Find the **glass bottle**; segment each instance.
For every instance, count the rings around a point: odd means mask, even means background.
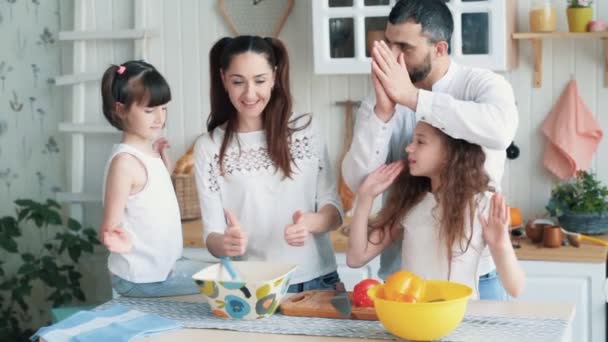
[[[557,17],[555,5],[553,4],[553,0],[532,0],[531,3],[529,15],[530,27],[530,32],[551,32],[555,31],[556,27]]]

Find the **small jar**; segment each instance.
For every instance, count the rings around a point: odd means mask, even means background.
[[[557,17],[556,10],[552,0],[532,0],[529,14],[530,28],[530,32],[552,32],[556,30]]]
[[[548,226],[544,228],[543,235],[543,246],[550,248],[559,248],[562,244],[563,238],[563,234],[561,230],[561,227],[557,226]]]

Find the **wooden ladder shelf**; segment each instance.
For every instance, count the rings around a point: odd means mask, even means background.
[[[542,85],[542,68],[543,58],[542,51],[543,39],[601,39],[603,44],[604,76],[604,87],[608,87],[608,31],[601,32],[593,32],[577,33],[563,32],[541,33],[513,33],[513,39],[518,40],[531,40],[534,54],[534,87],[539,89]]]
[[[107,124],[87,122],[86,106],[92,99],[86,90],[85,83],[97,81],[101,78],[102,70],[97,69],[92,70],[87,54],[92,52],[91,43],[102,40],[124,40],[133,41],[135,58],[145,58],[146,52],[146,40],[155,33],[145,27],[145,18],[146,0],[133,0],[134,23],[133,28],[125,29],[102,30],[91,28],[94,24],[87,21],[87,14],[95,10],[93,3],[87,0],[74,0],[74,26],[72,31],[63,31],[59,33],[59,40],[73,45],[71,74],[59,75],[53,79],[56,86],[65,86],[71,93],[71,100],[69,116],[66,121],[59,123],[59,131],[68,134],[70,138],[68,144],[70,150],[68,191],[56,193],[56,200],[70,204],[70,215],[82,222],[84,214],[84,205],[88,203],[100,203],[102,199],[102,194],[85,192],[85,168],[87,153],[85,153],[85,138],[97,134],[115,134],[120,132]]]

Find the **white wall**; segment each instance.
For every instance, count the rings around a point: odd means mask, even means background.
[[[58,133],[57,124],[61,120],[63,101],[62,92],[48,83],[49,79],[55,77],[61,68],[60,47],[57,41],[57,34],[60,28],[61,14],[65,14],[65,10],[57,0],[40,2],[38,6],[28,0],[11,4],[6,1],[0,2],[0,87],[0,216],[14,213],[14,200],[18,198],[43,199],[54,196],[54,192],[64,189],[65,181],[63,174],[65,157],[63,147],[63,137]],[[41,38],[46,29],[49,34]]]
[[[600,42],[591,40],[554,40],[544,44],[543,87],[539,89],[532,88],[532,50],[529,41],[520,42],[520,66],[505,75],[513,84],[520,111],[520,125],[515,142],[522,149],[519,159],[508,162],[503,187],[512,205],[520,207],[526,216],[541,212],[548,198],[553,179],[541,166],[544,141],[539,132],[540,125],[572,75],[577,79],[583,98],[598,117],[603,127],[608,127],[608,88],[603,87],[603,56]],[[173,157],[178,158],[199,133],[203,132],[209,108],[208,89],[209,83],[207,54],[213,43],[221,37],[230,34],[218,12],[216,0],[146,0],[146,23],[156,33],[147,41],[148,59],[164,73],[172,86],[174,99],[170,105],[167,134],[172,144]],[[10,58],[22,69],[9,75],[11,84],[4,93],[0,91],[0,120],[22,125],[19,131],[11,128],[0,136],[0,142],[3,152],[0,156],[0,171],[10,168],[20,174],[13,184],[10,194],[0,181],[0,200],[3,212],[7,212],[7,203],[18,197],[44,198],[54,184],[63,188],[66,180],[62,178],[68,158],[62,154],[52,158],[40,153],[49,136],[54,134],[61,143],[56,127],[58,122],[69,118],[70,113],[66,110],[61,119],[60,109],[47,110],[55,114],[44,125],[41,135],[35,130],[37,121],[30,119],[28,114],[14,116],[8,105],[12,87],[28,89],[30,57],[49,65],[40,81],[58,74],[71,72],[69,43],[62,43],[64,71],[54,59],[53,54],[35,45],[36,34],[43,25],[35,26],[29,1],[18,1],[13,6],[13,21],[9,16],[10,5],[6,2],[0,3],[0,38],[9,48],[0,49],[0,61]],[[343,108],[334,105],[335,101],[361,99],[371,89],[367,76],[321,76],[313,73],[311,0],[296,0],[294,9],[280,36],[289,49],[292,67],[291,79],[296,111],[313,112],[323,125],[332,158],[337,159],[343,139]],[[132,26],[134,15],[132,1],[116,0],[75,0],[84,2],[90,10],[86,20],[89,29],[127,28]],[[119,135],[95,135],[86,139],[87,152],[85,188],[87,192],[100,194],[103,169],[111,144],[119,139]],[[119,63],[133,57],[133,44],[129,42],[104,42],[89,42],[87,54],[88,71],[100,73],[111,63]],[[87,84],[87,122],[104,122],[100,107],[98,81]],[[91,262],[90,276],[85,279],[86,285],[106,289],[99,297],[108,295],[103,254]],[[65,99],[64,109],[69,109],[70,90],[43,86],[38,89],[53,109]],[[608,142],[603,141],[592,165],[603,181],[608,183]],[[32,35],[27,57],[21,61],[15,56],[17,27],[25,27]],[[519,27],[522,32],[528,29],[528,11],[531,0],[518,0]],[[95,226],[100,220],[100,204],[91,204],[85,212],[85,221]],[[41,1],[45,8],[52,5],[71,15],[73,0]],[[608,19],[608,2],[596,1],[595,7],[596,17]],[[559,30],[566,31],[565,1],[555,1],[560,15]],[[48,173],[42,195],[34,173],[40,169]],[[25,147],[31,146],[32,156],[28,163],[24,161],[22,136],[28,129]],[[39,14],[39,19],[55,20],[53,8]],[[24,98],[34,93],[26,91],[19,97]],[[70,28],[71,19],[68,15],[64,20]],[[52,28],[59,30],[57,23]]]
[[[576,78],[583,98],[599,119],[604,128],[608,127],[608,88],[603,87],[603,52],[600,40],[546,40],[543,49],[543,88],[532,88],[532,49],[529,41],[520,41],[520,63],[518,68],[503,75],[513,84],[520,114],[520,125],[515,141],[521,150],[520,158],[507,162],[503,186],[511,205],[520,207],[526,217],[542,212],[549,196],[554,179],[542,166],[544,142],[539,130],[542,121],[572,76]],[[162,33],[160,39],[150,42],[150,59],[165,72],[176,95],[170,109],[168,135],[173,144],[176,158],[190,144],[202,129],[209,111],[208,89],[209,83],[207,53],[213,42],[222,36],[230,34],[218,13],[215,1],[184,0],[178,3],[162,0],[153,0],[150,5],[165,12],[150,10],[149,23],[158,22]],[[358,75],[338,76],[314,75],[313,70],[312,23],[311,2],[307,0],[296,0],[294,9],[280,36],[289,49],[292,65],[291,72],[295,109],[302,112],[313,112],[318,120],[322,121],[332,159],[337,160],[343,139],[344,108],[334,106],[334,102],[348,99],[359,100],[369,91],[370,83],[367,76]],[[603,181],[608,183],[608,143],[605,138],[592,165]],[[518,0],[518,23],[520,32],[528,29],[529,0]],[[558,30],[567,31],[565,1],[557,2],[559,18]],[[595,6],[596,17],[608,19],[608,2],[597,0]]]

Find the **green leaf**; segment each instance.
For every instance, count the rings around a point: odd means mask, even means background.
[[[72,270],[70,270],[68,276],[71,282],[73,283],[77,283],[82,276],[80,273]]]
[[[18,206],[25,207],[34,207],[39,206],[39,203],[32,200],[26,199],[19,199],[15,200],[15,202]]]
[[[26,262],[33,262],[35,260],[35,256],[33,254],[29,253],[23,253],[21,256],[23,261]]]
[[[20,222],[24,220],[28,215],[30,213],[30,209],[28,208],[24,208],[18,212],[18,221]]]
[[[32,214],[30,217],[34,222],[36,226],[36,227],[41,228],[45,223],[46,222],[44,218],[40,213],[34,213],[36,214]]]
[[[68,253],[71,259],[76,263],[77,263],[81,255],[81,249],[77,247],[75,247],[71,246],[73,247],[68,247]]]
[[[57,211],[51,210],[47,210],[46,213],[46,223],[50,225],[61,225],[62,223],[61,217],[59,213]]]
[[[5,250],[11,253],[18,253],[18,247],[17,243],[14,239],[6,237],[7,236],[4,236],[0,237],[0,247],[1,247]]]
[[[48,198],[46,202],[48,207],[52,208],[61,209],[61,205],[57,202],[56,201]]]
[[[75,288],[74,290],[73,288],[73,293],[74,297],[81,301],[85,301],[86,300],[84,292],[79,288]]]
[[[81,224],[77,221],[71,218],[69,218],[68,221],[68,228],[71,230],[76,231],[76,232],[81,230]]]
[[[0,220],[0,233],[4,234],[10,237],[17,237],[21,236],[21,232],[19,228],[18,223],[13,217],[6,216],[1,219]]]
[[[82,250],[89,253],[93,253],[94,249],[93,246],[94,245],[90,243],[85,241],[82,241],[80,245]]]
[[[568,212],[577,213],[599,213],[608,211],[608,187],[602,185],[593,173],[581,171],[577,175],[577,177],[557,185],[551,190],[551,198],[547,207],[551,214],[559,216],[564,213]]]
[[[34,272],[37,270],[35,266],[31,264],[27,263],[29,264],[24,264],[20,266],[17,273],[20,274],[29,274]]]

